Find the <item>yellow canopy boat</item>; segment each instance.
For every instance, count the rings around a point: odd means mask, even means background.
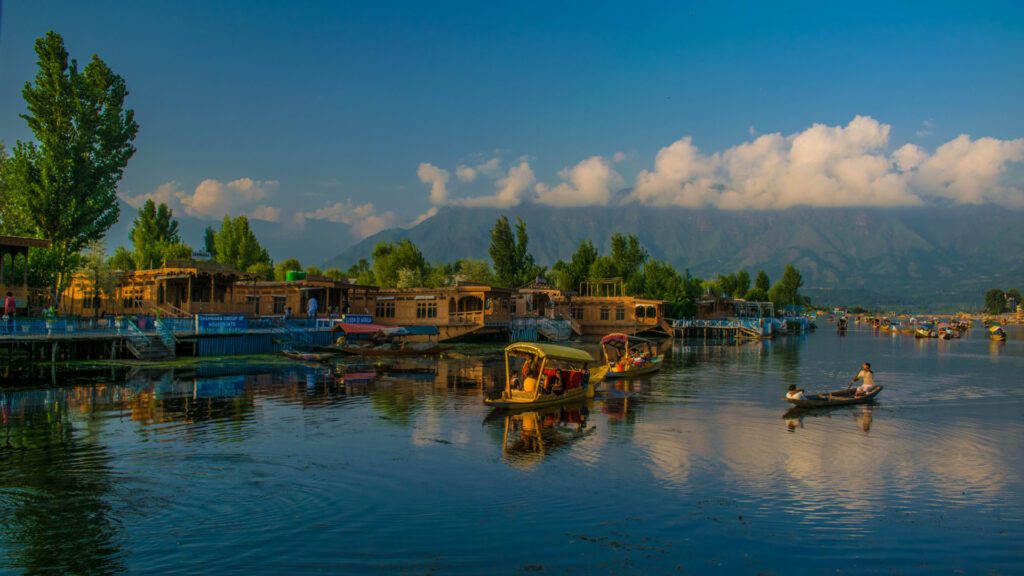
[[[605,378],[628,378],[652,373],[661,369],[663,356],[657,354],[655,347],[652,341],[620,333],[615,333],[605,336],[601,341],[601,347],[609,370]]]
[[[550,344],[520,342],[509,345],[505,350],[506,386],[499,397],[483,399],[486,405],[503,408],[525,408],[552,405],[593,395],[593,387],[604,378],[607,367],[588,368],[596,362],[587,352],[574,348]]]
[[[989,327],[989,339],[995,341],[1006,341],[1007,337],[1006,333],[1001,326],[997,325],[993,325]]]

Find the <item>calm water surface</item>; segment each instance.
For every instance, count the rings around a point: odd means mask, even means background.
[[[402,361],[378,366],[350,364],[343,382],[326,369],[298,364],[219,364],[184,370],[119,372],[60,379],[58,387],[5,388],[0,445],[0,567],[10,572],[145,573],[374,573],[419,574],[542,573],[556,574],[747,573],[1024,573],[1024,332],[1012,329],[1008,343],[990,343],[978,327],[967,339],[951,342],[875,334],[864,327],[839,338],[827,324],[816,334],[734,347],[677,341],[668,345],[665,371],[618,387],[586,404],[511,415],[493,414],[481,404],[482,394],[501,380],[500,346],[466,346],[464,359]],[[815,390],[843,387],[863,360],[872,362],[884,391],[876,404],[792,415],[781,397],[788,383]]]

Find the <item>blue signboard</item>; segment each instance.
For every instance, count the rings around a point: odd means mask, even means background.
[[[243,332],[247,330],[248,326],[247,318],[243,315],[198,315],[197,318],[199,333],[228,333]]]
[[[343,315],[342,319],[345,323],[360,324],[373,324],[373,319],[372,315],[352,314]]]

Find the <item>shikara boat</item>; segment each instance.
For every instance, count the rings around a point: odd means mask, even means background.
[[[294,350],[287,350],[282,350],[282,354],[292,359],[311,362],[327,362],[337,354],[330,352],[305,352]]]
[[[846,389],[832,392],[813,395],[807,395],[802,399],[785,398],[787,402],[801,408],[808,408],[841,406],[866,403],[872,401],[882,390],[884,386],[878,385],[873,391],[867,394],[860,396],[855,395],[856,389],[851,387]]]
[[[989,326],[989,339],[995,341],[1006,341],[1007,337],[1006,333],[1001,326],[997,325]]]
[[[608,369],[605,379],[613,379],[628,378],[652,373],[662,369],[663,356],[657,354],[655,345],[652,341],[620,333],[606,335],[601,341],[602,350]]]
[[[502,408],[529,408],[553,405],[593,395],[593,388],[603,378],[608,368],[604,366],[589,368],[597,362],[586,352],[575,348],[551,344],[518,342],[505,347],[506,385],[499,396],[484,398],[484,405]]]
[[[332,332],[341,334],[331,349],[341,353],[363,356],[409,356],[434,355],[453,349],[453,345],[441,344],[433,340],[416,342],[408,341],[412,337],[436,337],[439,333],[436,326],[417,326],[409,327],[338,323],[332,328]]]

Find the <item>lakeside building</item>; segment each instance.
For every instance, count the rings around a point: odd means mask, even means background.
[[[15,300],[18,313],[23,314],[33,306],[43,306],[44,292],[30,289],[28,285],[29,270],[28,255],[30,248],[49,248],[51,244],[49,240],[28,237],[14,236],[0,236],[0,299],[5,298],[8,291],[12,293]],[[20,270],[21,274],[15,273]]]
[[[570,318],[579,324],[581,335],[603,335],[616,332],[631,334],[655,332],[672,335],[673,331],[671,325],[664,319],[664,301],[627,295],[625,289],[625,282],[619,278],[583,282],[579,294],[569,297],[569,306]]]
[[[251,311],[254,316],[282,316],[289,306],[293,317],[305,317],[310,298],[317,298],[318,316],[326,316],[346,314],[372,314],[375,306],[375,296],[379,289],[374,286],[366,286],[353,284],[320,276],[309,276],[301,280],[281,281],[269,281],[250,279],[242,279],[235,283],[235,300],[240,310]]]
[[[235,287],[242,274],[230,267],[210,262],[186,260],[170,260],[161,268],[123,272],[118,279],[113,297],[98,295],[93,282],[86,274],[76,273],[62,299],[61,308],[64,313],[74,315],[103,315],[158,314],[170,317],[184,317],[199,314],[255,314],[255,308],[245,302],[236,302]]]
[[[513,290],[481,284],[460,283],[454,286],[438,288],[381,289],[376,293],[372,313],[375,323],[385,325],[416,326],[436,326],[439,331],[438,340],[442,341],[465,337],[469,335],[481,336],[502,334],[506,331],[513,315],[512,308]]]

